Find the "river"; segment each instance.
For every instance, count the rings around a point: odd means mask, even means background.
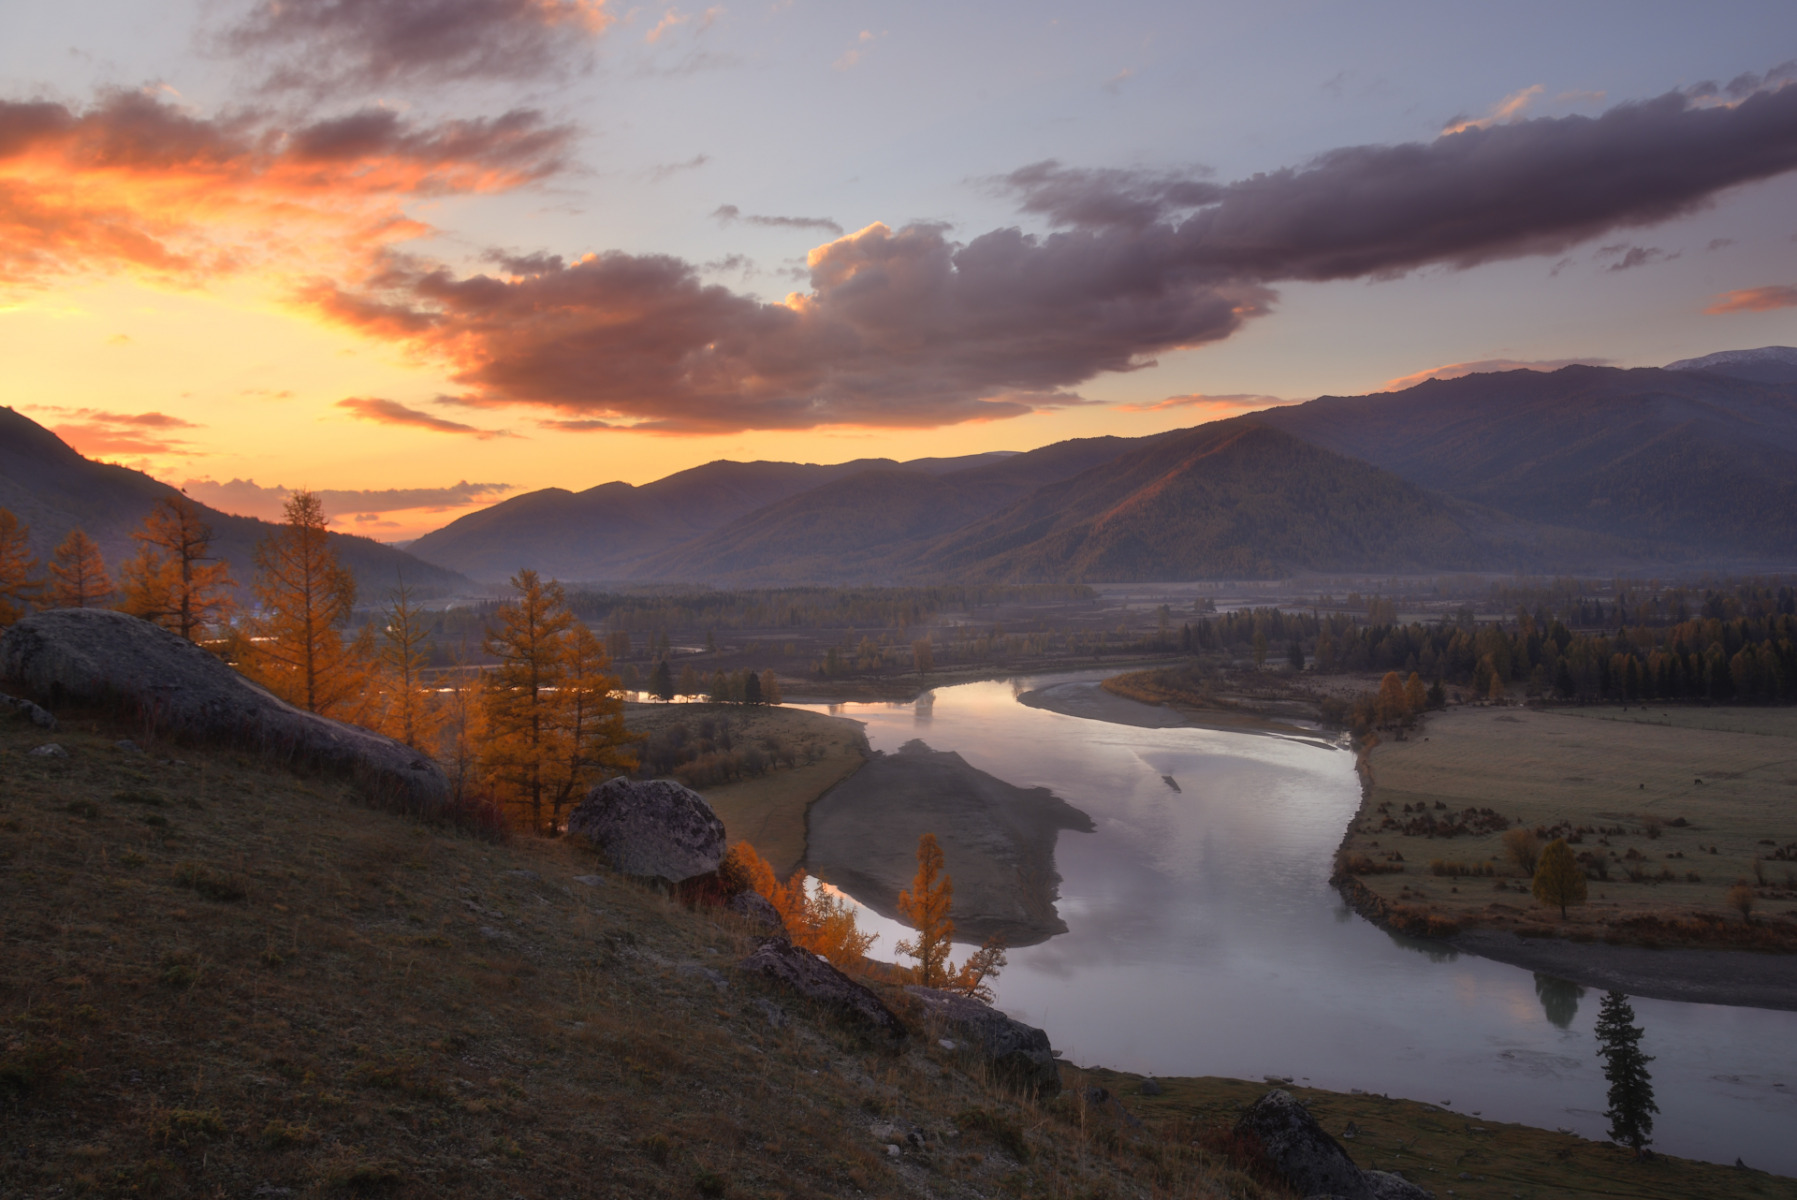
[[[872,748],[889,752],[915,737],[1017,786],[1045,786],[1093,818],[1095,833],[1062,833],[1056,853],[1065,934],[1013,951],[996,985],[997,1007],[1046,1031],[1067,1062],[1161,1075],[1286,1076],[1313,1087],[1381,1093],[1447,1106],[1456,1112],[1605,1137],[1605,1087],[1593,1032],[1600,995],[1511,966],[1388,934],[1349,910],[1328,883],[1332,855],[1360,799],[1351,751],[1327,741],[1185,727],[1140,728],[1069,716],[1017,703],[1024,690],[1099,676],[1063,675],[945,687],[907,704],[843,704],[827,710],[863,722]],[[1633,999],[1660,1109],[1653,1146],[1664,1153],[1797,1174],[1797,1013]],[[882,935],[870,953],[885,958],[908,930],[863,908],[861,926]]]

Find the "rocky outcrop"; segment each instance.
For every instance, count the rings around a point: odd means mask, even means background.
[[[11,713],[44,729],[54,731],[57,727],[56,717],[35,703],[27,699],[0,693],[0,713]]]
[[[1281,1088],[1269,1092],[1245,1111],[1235,1126],[1236,1134],[1250,1134],[1258,1140],[1270,1162],[1280,1171],[1301,1195],[1349,1200],[1434,1200],[1433,1194],[1392,1173],[1361,1170],[1336,1140],[1326,1133],[1301,1102]]]
[[[585,838],[606,857],[615,870],[635,877],[660,879],[672,884],[716,872],[725,850],[725,828],[705,800],[691,789],[671,780],[635,781],[616,777],[593,787],[571,813],[567,827],[569,835]]]
[[[770,900],[755,891],[744,891],[730,898],[725,906],[729,911],[772,930],[784,930],[784,922]]]
[[[785,938],[769,938],[739,964],[738,969],[776,981],[849,1023],[896,1040],[906,1037],[902,1023],[870,989],[846,976],[819,956],[794,945]]]
[[[930,1021],[954,1040],[976,1050],[991,1064],[996,1075],[1010,1085],[1045,1096],[1057,1095],[1062,1087],[1058,1067],[1045,1031],[1018,1021],[982,1002],[955,993],[913,985],[905,990],[920,1000]]]
[[[150,622],[107,609],[59,609],[28,615],[0,635],[0,674],[54,707],[69,703],[122,708],[157,735],[204,743],[242,745],[282,760],[345,774],[376,802],[412,811],[433,812],[447,803],[451,791],[442,770],[425,755],[382,735],[298,709],[251,682],[208,651]]]

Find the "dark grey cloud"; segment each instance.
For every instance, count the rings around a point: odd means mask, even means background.
[[[744,215],[738,206],[726,204],[718,207],[709,215],[724,225],[740,222],[759,227],[795,229],[830,233],[840,237],[845,231],[839,223],[830,218],[756,215]]]
[[[1612,272],[1626,271],[1658,262],[1679,258],[1679,252],[1669,253],[1658,247],[1647,247],[1620,243],[1599,248],[1597,257],[1614,259],[1606,269]]]
[[[1216,187],[1199,183],[1184,191],[1164,177],[1076,170],[1043,163],[1005,178],[1026,211],[1042,213],[1060,227],[1152,222],[1171,227],[1181,261],[1241,278],[1321,280],[1391,276],[1434,262],[1464,267],[1503,258],[1560,251],[1603,232],[1652,224],[1705,206],[1720,191],[1797,168],[1797,85],[1751,95],[1731,106],[1701,104],[1682,92],[1615,107],[1600,115],[1534,119],[1465,129],[1427,143],[1351,147],[1327,152],[1312,162]]]
[[[601,0],[263,0],[208,41],[218,52],[257,59],[264,66],[263,83],[268,89],[328,93],[346,89],[377,89],[403,83],[440,83],[474,80],[536,80],[565,73],[588,62],[591,44],[612,22]]]
[[[1272,306],[1279,281],[1391,277],[1431,263],[1460,267],[1524,254],[1557,253],[1596,235],[1649,225],[1706,204],[1720,191],[1797,168],[1797,85],[1721,105],[1677,93],[1603,113],[1468,127],[1427,143],[1341,148],[1298,167],[1224,184],[1187,176],[1032,164],[996,182],[1051,228],[1043,234],[1005,227],[959,242],[943,224],[874,225],[814,249],[807,262],[808,290],[776,305],[703,281],[696,266],[668,256],[603,253],[498,280],[395,256],[366,287],[318,283],[309,299],[327,315],[446,363],[471,406],[538,405],[555,420],[676,432],[850,424],[924,427],[1083,402],[1072,389],[1100,373],[1139,370],[1162,353],[1223,339]],[[1639,266],[1664,252],[1620,241],[1616,265]],[[712,215],[723,221],[803,222],[800,218],[752,218],[727,205]]]

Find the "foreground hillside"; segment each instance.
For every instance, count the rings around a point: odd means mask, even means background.
[[[696,913],[613,875],[569,843],[520,840],[497,846],[356,805],[340,783],[275,773],[244,757],[154,745],[146,755],[113,744],[130,730],[63,719],[64,760],[29,756],[45,735],[8,718],[0,722],[0,1060],[0,1193],[113,1195],[766,1196],[1057,1194],[1176,1188],[1181,1195],[1273,1195],[1181,1139],[1125,1143],[1072,1098],[1035,1109],[985,1086],[981,1071],[919,1030],[902,1052],[877,1046],[731,969],[754,941],[738,919]]]

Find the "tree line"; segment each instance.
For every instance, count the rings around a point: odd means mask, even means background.
[[[1179,646],[1185,653],[1249,654],[1260,667],[1274,654],[1298,668],[1312,662],[1320,672],[1391,671],[1472,689],[1478,697],[1497,696],[1518,685],[1530,694],[1573,700],[1699,700],[1759,702],[1797,702],[1797,595],[1785,588],[1770,591],[1765,603],[1749,607],[1736,596],[1710,595],[1698,612],[1736,612],[1732,617],[1692,614],[1677,622],[1602,630],[1576,629],[1548,611],[1519,611],[1511,621],[1360,624],[1346,614],[1292,613],[1273,608],[1243,610],[1189,622],[1181,626]]]
[[[349,636],[358,583],[331,549],[321,502],[303,489],[288,498],[283,519],[254,549],[249,608],[241,607],[229,566],[211,555],[212,532],[195,505],[178,494],[159,500],[133,538],[140,548],[112,581],[97,545],[77,528],[57,550],[45,575],[31,554],[24,525],[0,508],[0,626],[11,624],[34,607],[114,607],[204,646],[249,678],[296,707],[382,732],[442,762],[458,794],[517,827],[546,833],[558,829],[568,808],[599,778],[635,768],[634,737],[624,726],[621,686],[602,641],[574,616],[560,585],[525,569],[512,579],[513,597],[492,606],[481,649],[498,665],[448,671],[442,684],[425,680],[427,620],[402,580],[390,593],[379,617]]]

